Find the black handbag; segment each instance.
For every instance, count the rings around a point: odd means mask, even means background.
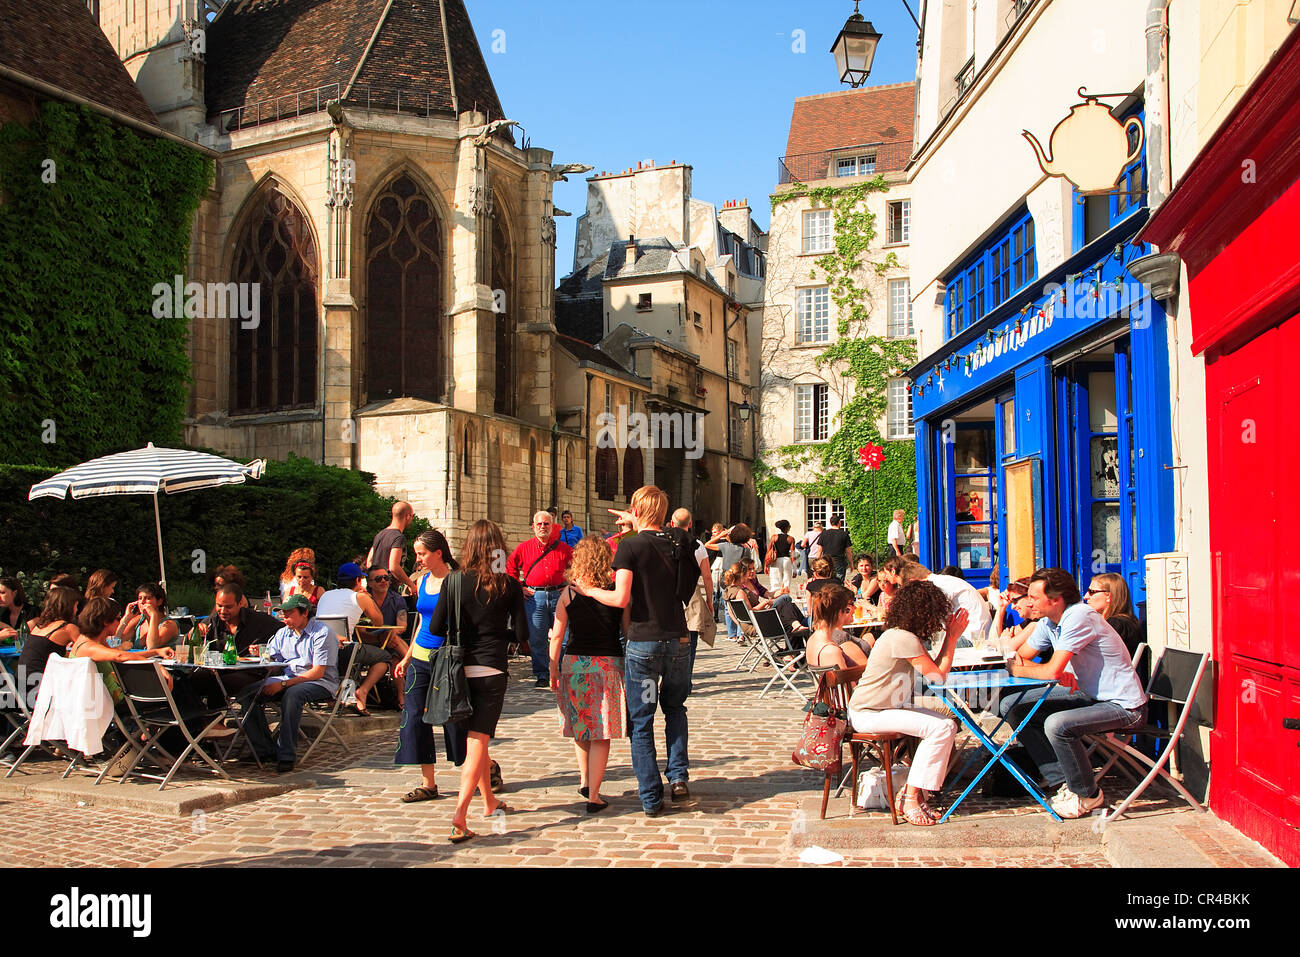
[[[472,715],[473,711],[469,697],[463,662],[463,649],[460,643],[460,606],[462,574],[457,571],[452,573],[446,589],[447,613],[447,634],[444,642],[434,653],[431,660],[431,677],[426,699],[423,719],[426,724],[439,725],[464,721]]]

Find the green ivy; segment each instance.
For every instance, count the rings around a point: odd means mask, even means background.
[[[188,393],[187,318],[154,318],[152,286],[185,273],[193,216],[213,176],[213,162],[195,150],[175,142],[138,133],[86,108],[46,101],[31,124],[9,123],[0,126],[0,303],[0,407],[5,410],[0,438],[0,459],[60,467],[147,443],[178,444]]]
[[[916,490],[913,441],[885,441],[875,423],[886,413],[889,370],[909,367],[917,360],[914,341],[853,334],[866,328],[871,315],[870,299],[854,277],[869,268],[879,277],[900,265],[892,251],[879,260],[868,259],[875,236],[874,215],[865,205],[868,195],[890,189],[882,176],[843,187],[829,186],[812,188],[796,182],[791,190],[772,197],[772,208],[799,198],[810,198],[812,206],[832,209],[834,250],[818,259],[810,279],[821,269],[836,309],[838,339],[816,358],[818,368],[828,365],[854,383],[853,395],[836,416],[838,427],[825,444],[784,446],[767,450],[754,463],[756,490],[761,497],[790,490],[805,496],[837,499],[843,502],[855,550],[882,553],[893,508],[915,508]],[[885,463],[881,469],[870,474],[857,462],[858,449],[870,442],[884,447]],[[814,464],[819,477],[813,482],[791,482],[778,473]]]

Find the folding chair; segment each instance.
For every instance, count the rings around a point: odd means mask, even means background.
[[[25,737],[30,722],[31,712],[25,697],[18,688],[14,678],[7,666],[0,664],[0,702],[3,706],[3,716],[12,730],[0,745],[0,763],[11,767],[20,759],[4,760],[3,756],[14,745]]]
[[[1099,781],[1113,765],[1123,768],[1119,761],[1125,761],[1140,774],[1146,772],[1145,776],[1105,819],[1112,820],[1125,813],[1129,807],[1157,777],[1173,788],[1178,794],[1198,811],[1206,810],[1197,799],[1164,768],[1176,750],[1190,715],[1197,710],[1196,699],[1209,659],[1209,653],[1196,653],[1166,647],[1154,661],[1146,691],[1149,701],[1175,705],[1179,715],[1172,729],[1159,727],[1150,723],[1118,733],[1110,732],[1091,736],[1099,749],[1110,754],[1109,760],[1097,775]],[[1158,758],[1154,760],[1133,747],[1129,739],[1136,735],[1145,735],[1163,739],[1164,745]]]
[[[134,758],[119,780],[119,785],[132,775],[161,782],[158,791],[163,790],[192,751],[224,778],[230,778],[221,765],[204,751],[200,742],[233,735],[237,730],[221,726],[227,709],[203,708],[184,710],[177,704],[162,665],[156,660],[147,661],[114,663],[113,668],[125,696],[128,709],[140,732],[147,736],[144,742],[139,741],[139,734],[128,734],[127,742],[101,772],[96,784],[108,773],[108,769],[131,747],[135,752]],[[187,742],[186,748],[175,759],[159,742],[159,738],[170,728],[178,729]],[[141,762],[156,754],[163,758],[159,766],[167,768],[165,776],[135,771]],[[187,719],[196,724],[205,723],[196,736],[190,730]]]
[[[66,779],[74,769],[97,775],[99,769],[77,766],[89,757],[75,747],[88,726],[93,727],[103,721],[103,727],[97,729],[102,743],[102,734],[109,724],[115,724],[124,735],[127,731],[114,711],[107,689],[92,661],[84,658],[71,659],[52,654],[46,665],[35,704],[28,713],[24,726],[26,748],[5,773],[5,778],[11,777],[34,751],[41,749],[62,758],[47,742],[64,741],[72,756],[61,777]],[[88,699],[66,692],[73,687],[87,688]],[[64,734],[76,730],[77,738],[70,742]],[[19,694],[20,710],[27,712],[26,705]],[[17,689],[10,679],[10,686]]]
[[[742,599],[729,599],[725,601],[726,607],[726,612],[738,626],[742,623],[751,624],[748,604]],[[747,670],[752,673],[762,660],[762,652],[756,641],[742,635],[748,643],[746,650],[732,670],[737,671],[742,669],[749,658],[754,657]]]
[[[351,636],[349,626],[349,619],[345,616],[324,616],[315,618],[316,621],[327,626],[343,641],[351,640]]]
[[[749,609],[749,614],[757,634],[754,642],[759,648],[760,652],[774,669],[774,674],[759,695],[761,699],[779,679],[788,689],[793,691],[806,702],[808,697],[795,686],[791,677],[786,671],[786,667],[794,667],[794,677],[805,676],[810,677],[803,652],[798,653],[791,662],[784,662],[777,656],[781,653],[793,653],[784,624],[775,609]]]
[[[299,724],[299,734],[310,742],[308,748],[300,760],[305,763],[316,746],[329,733],[347,751],[351,750],[345,739],[332,726],[349,688],[355,688],[360,665],[360,655],[354,651],[351,655],[345,673],[340,674],[338,687],[332,702],[308,702],[304,707],[303,718],[311,717],[321,722],[321,726],[314,738],[306,733],[305,723]],[[331,619],[316,619],[328,623]],[[345,627],[347,619],[342,619]]]

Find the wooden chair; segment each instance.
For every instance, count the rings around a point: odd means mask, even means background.
[[[910,747],[911,737],[898,732],[874,733],[862,733],[850,731],[844,742],[849,744],[852,767],[850,797],[850,818],[855,812],[860,767],[863,754],[875,757],[884,769],[890,814],[894,826],[899,823],[892,777],[892,769],[895,756],[901,756]],[[824,673],[827,702],[831,707],[847,709],[852,687],[864,672],[864,665],[849,669],[831,670]],[[821,814],[824,820],[834,773],[829,770],[825,777]],[[896,741],[901,743],[896,751]]]

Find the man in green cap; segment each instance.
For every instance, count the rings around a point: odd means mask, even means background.
[[[290,595],[276,610],[282,612],[285,625],[272,638],[268,645],[268,661],[286,663],[286,668],[281,675],[268,678],[263,684],[246,725],[249,740],[261,759],[269,761],[274,753],[277,772],[293,771],[296,754],[296,740],[304,706],[309,701],[330,701],[337,694],[339,683],[337,665],[339,641],[329,627],[311,618],[311,604],[305,595]],[[269,699],[280,699],[281,719],[277,741],[272,740],[262,701]]]

